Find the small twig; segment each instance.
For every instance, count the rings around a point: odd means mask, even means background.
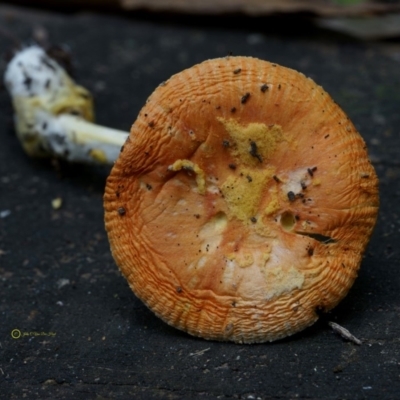
[[[363,342],[349,332],[347,329],[334,322],[328,322],[328,325],[332,328],[334,332],[338,333],[341,337],[358,345],[361,345],[362,343]]]
[[[192,353],[189,353],[189,356],[198,356],[202,355],[206,352],[210,350],[210,348],[205,348],[207,349],[200,350],[196,352]]]

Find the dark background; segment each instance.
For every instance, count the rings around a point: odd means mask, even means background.
[[[112,259],[103,225],[102,195],[109,168],[67,164],[50,160],[31,160],[24,154],[14,133],[10,98],[3,87],[0,94],[0,398],[9,399],[196,399],[400,399],[400,252],[400,44],[396,41],[358,42],[341,35],[333,35],[305,24],[293,25],[294,17],[279,19],[254,19],[238,16],[196,18],[166,14],[69,12],[65,14],[4,6],[0,7],[0,50],[3,55],[0,71],[3,75],[7,55],[14,45],[10,36],[26,42],[34,38],[46,38],[50,44],[65,45],[71,50],[74,78],[95,96],[97,122],[128,131],[146,99],[156,86],[174,73],[208,58],[229,55],[251,55],[300,70],[323,86],[348,114],[363,136],[380,179],[381,205],[379,219],[356,282],[346,299],[334,310],[304,332],[278,342],[254,345],[208,342],[177,331],[161,322],[136,299]],[[361,346],[345,341],[331,330],[327,321],[339,322],[364,342]],[[15,340],[10,336],[13,328],[25,332],[54,333],[54,336],[25,336]],[[62,208],[52,209],[51,200],[62,197]]]

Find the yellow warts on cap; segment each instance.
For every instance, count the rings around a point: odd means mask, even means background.
[[[177,171],[184,170],[194,172],[196,175],[196,183],[198,188],[198,192],[203,195],[205,194],[205,174],[203,170],[196,164],[189,160],[184,160],[180,159],[175,161],[172,165],[168,166],[168,170],[171,171]]]
[[[267,221],[264,222],[260,217],[255,224],[255,225],[254,229],[257,234],[258,235],[262,237],[269,238],[274,238],[276,237],[276,233],[273,232],[269,226],[268,227]]]
[[[280,296],[281,294],[290,292],[295,289],[301,289],[305,280],[304,275],[300,273],[297,269],[292,266],[288,268],[284,268],[281,266],[270,267],[266,266],[264,273],[268,292],[267,293],[267,299],[270,299],[274,297]]]
[[[230,119],[218,118],[218,121],[222,123],[228,133],[233,140],[235,145],[232,150],[232,154],[240,159],[244,163],[248,165],[256,165],[266,159],[269,159],[276,149],[279,142],[283,141],[282,128],[278,125],[268,125],[261,123],[250,123],[247,125],[240,125],[235,119]]]
[[[228,261],[232,266],[236,265],[242,268],[248,267],[252,265],[254,262],[254,258],[251,252],[243,252],[242,254],[234,253],[229,254],[225,256]]]
[[[313,179],[312,184],[314,185],[312,186],[317,186],[321,185],[321,179]]]
[[[103,150],[97,149],[93,149],[89,152],[89,156],[95,161],[99,163],[104,164],[108,163],[109,161],[106,156],[106,155]]]
[[[256,216],[266,183],[274,175],[274,170],[272,167],[264,170],[239,169],[236,176],[229,176],[223,184],[221,189],[231,215],[247,223],[250,223],[252,218]]]
[[[270,190],[269,194],[270,200],[264,210],[265,215],[269,216],[274,214],[275,212],[279,210],[280,206],[278,198],[278,192],[277,188],[274,188]]]
[[[249,250],[244,249],[234,253],[230,253],[224,256],[227,262],[227,266],[233,267],[237,266],[241,268],[245,268],[254,265],[263,270],[270,258],[271,251],[271,247],[266,246],[263,251],[259,251]]]

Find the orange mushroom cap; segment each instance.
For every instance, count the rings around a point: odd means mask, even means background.
[[[170,325],[202,338],[246,343],[272,341],[293,334],[318,320],[317,310],[331,310],[347,294],[356,277],[363,254],[376,221],[379,200],[377,176],[368,158],[365,143],[347,116],[320,86],[296,71],[254,58],[244,57],[227,57],[203,62],[173,76],[154,91],[141,111],[107,181],[104,199],[106,228],[115,261],[135,293],[153,312]]]

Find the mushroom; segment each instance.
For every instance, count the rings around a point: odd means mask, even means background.
[[[117,157],[121,148],[129,133],[93,124],[93,108],[92,97],[88,91],[75,83],[58,63],[49,57],[41,47],[34,45],[22,49],[14,56],[8,65],[4,77],[5,84],[12,98],[15,115],[15,124],[17,135],[26,153],[34,157],[56,156],[70,161],[108,164],[112,164]]]
[[[154,313],[167,323],[192,335],[207,339],[247,343],[273,341],[298,332],[316,322],[320,311],[329,311],[346,296],[357,275],[364,252],[376,221],[379,202],[377,176],[368,158],[365,143],[347,116],[323,89],[305,76],[291,69],[250,57],[226,57],[203,62],[173,76],[154,91],[142,109],[108,178],[104,195],[105,223],[114,259],[134,292]]]
[[[108,179],[104,197],[105,221],[114,258],[136,295],[164,321],[193,335],[209,339],[249,343],[276,340],[300,331],[318,320],[318,311],[328,311],[337,305],[353,284],[376,219],[379,204],[377,176],[369,160],[364,142],[348,118],[323,89],[297,72],[271,63],[248,57],[231,57],[206,61],[174,76],[155,91],[143,108],[128,137],[127,133],[93,124],[93,100],[87,90],[75,84],[65,71],[38,46],[30,46],[20,51],[7,66],[5,84],[13,99],[17,134],[26,152],[32,156],[54,156],[81,162],[112,163],[119,157]]]

